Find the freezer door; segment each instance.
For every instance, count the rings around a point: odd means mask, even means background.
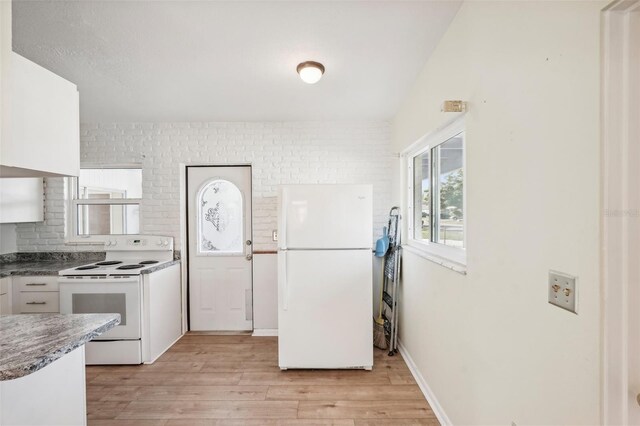
[[[288,185],[280,187],[279,234],[279,248],[283,249],[334,248],[370,248],[372,244],[372,185]]]
[[[278,253],[279,309],[279,367],[284,368],[370,368],[373,364],[372,320],[372,253],[367,250],[324,250],[318,251],[304,250],[300,251],[282,251]]]

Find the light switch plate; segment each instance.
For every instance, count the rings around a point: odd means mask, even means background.
[[[277,230],[273,230],[272,233],[272,239],[274,242],[278,241],[278,235]]]
[[[550,270],[549,272],[548,285],[548,302],[561,308],[577,314],[577,277],[561,272]]]

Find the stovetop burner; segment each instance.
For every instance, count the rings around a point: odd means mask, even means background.
[[[95,269],[99,267],[95,265],[86,265],[88,266],[83,266],[75,268],[77,270],[86,270]]]
[[[142,265],[147,265],[159,263],[159,261],[155,260],[145,260],[147,261],[142,261],[138,263]]]
[[[121,261],[103,261],[95,263],[95,265],[103,266],[107,266],[119,264],[124,263]]]
[[[143,268],[145,266],[141,264],[131,264],[129,265],[123,265],[116,268],[116,269],[123,270],[127,270]]]

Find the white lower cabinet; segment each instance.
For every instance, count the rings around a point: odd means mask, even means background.
[[[0,315],[8,315],[12,314],[11,285],[11,277],[0,278]]]
[[[20,292],[20,301],[17,306],[20,313],[59,313],[59,292]]]
[[[83,345],[41,369],[26,376],[11,380],[0,381],[0,426],[55,425],[86,425],[86,410],[85,349]]]
[[[59,313],[59,296],[57,276],[17,276],[13,278],[12,288],[13,292],[13,313]]]

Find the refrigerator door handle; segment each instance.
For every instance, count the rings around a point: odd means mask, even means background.
[[[279,225],[278,234],[279,232],[278,239],[279,241],[278,246],[282,248],[287,248],[287,214],[288,200],[287,193],[286,189],[282,189],[282,197],[281,208],[282,208],[281,215],[281,221]]]
[[[288,254],[285,250],[282,254],[283,258],[283,266],[282,264],[284,274],[283,297],[283,310],[286,311],[288,310],[289,294],[288,272],[287,263],[287,258]]]

